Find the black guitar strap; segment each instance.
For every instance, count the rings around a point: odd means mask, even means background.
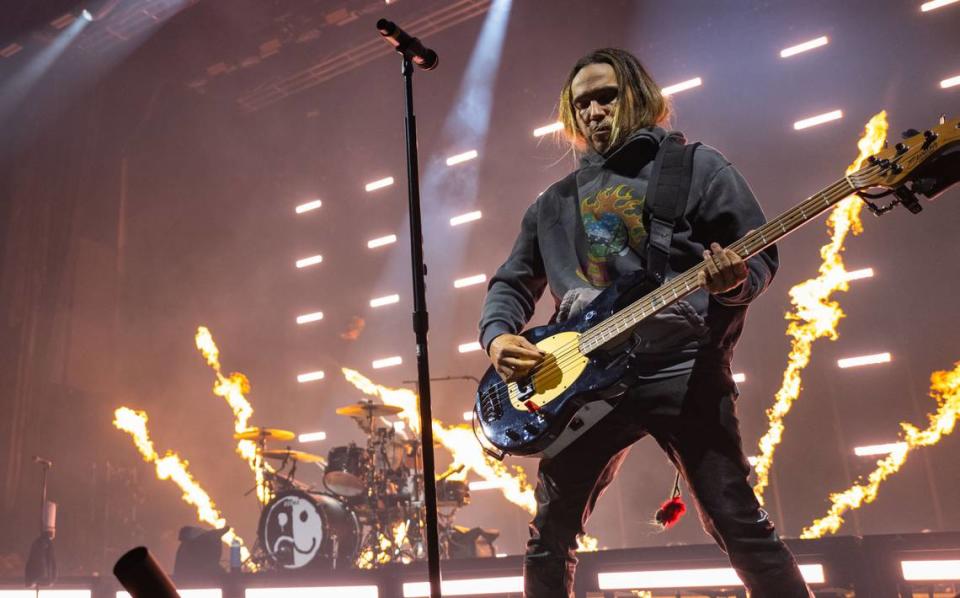
[[[675,136],[667,136],[661,143],[655,159],[646,194],[646,207],[650,215],[647,244],[647,275],[658,285],[663,283],[668,268],[671,240],[676,222],[683,217],[690,189],[692,177],[694,152],[700,143],[686,145]]]

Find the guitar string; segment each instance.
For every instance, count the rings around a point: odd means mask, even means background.
[[[580,359],[580,350],[585,342],[591,344],[598,338],[601,345],[611,338],[615,337],[629,329],[632,325],[626,325],[621,330],[621,324],[607,321],[586,332],[578,339],[561,346],[559,351],[553,352],[554,360],[562,367],[571,363],[570,356],[576,359]],[[659,304],[661,308],[668,304],[657,298],[670,293],[660,289],[654,297],[641,298],[637,303],[622,310],[618,315],[617,320],[622,321],[639,315],[641,319],[646,316],[648,311],[655,311]],[[702,287],[694,281],[706,266],[706,262],[702,262],[669,282],[674,288],[675,297],[681,293],[685,296]],[[755,234],[744,238],[728,247],[737,251],[753,243],[751,237],[758,237],[763,240],[763,226]],[[788,220],[792,229],[797,222],[797,215],[800,222],[807,219],[799,209],[789,217],[779,220],[786,228]],[[825,198],[829,204],[827,196],[839,192],[835,187],[842,187],[839,183],[825,189],[822,197],[816,197],[813,203],[822,202]],[[530,374],[536,383],[538,373],[551,364],[544,364],[538,368],[536,366]],[[677,293],[676,288],[682,284],[683,290]],[[771,230],[778,226],[770,226]]]
[[[604,336],[611,332],[615,336],[625,331],[630,325],[621,330],[619,324],[609,324],[610,320],[602,324],[584,333],[575,343],[582,346],[585,335],[592,335],[586,339],[589,343],[593,338],[599,337],[602,341]],[[678,288],[682,282],[685,290],[681,291],[684,295],[700,288],[697,284],[693,290],[689,285],[705,266],[705,261],[671,280],[670,285]],[[649,299],[641,298],[637,304],[626,308],[618,314],[618,319],[622,320],[637,314],[644,318],[646,310],[656,308],[656,298]],[[552,354],[557,360],[563,360],[574,347],[575,341],[571,341]],[[737,250],[739,245],[749,245],[748,238],[755,236],[763,238],[762,229],[773,223],[768,223],[755,233],[736,242],[728,247]],[[790,220],[789,225],[792,229],[796,223],[796,214],[792,214],[790,218],[784,218],[779,221],[786,227],[786,220]],[[838,191],[832,188],[841,186],[839,182],[824,191],[821,195],[831,194]],[[803,204],[799,205],[797,211],[801,216],[800,221],[808,219],[799,209]],[[817,201],[823,201],[824,197],[816,197]],[[772,230],[780,226],[770,226]],[[659,296],[664,294],[662,288]],[[538,372],[534,368],[533,375]]]
[[[780,224],[789,221],[791,231],[797,222],[796,215],[800,216],[800,223],[819,214],[850,194],[846,193],[832,203],[827,196],[838,192],[849,185],[846,179],[842,179],[806,200],[773,222]],[[528,375],[535,385],[543,369],[553,366],[561,369],[580,359],[583,336],[591,334],[590,338],[603,337],[602,329],[610,329],[610,323],[603,323],[586,332],[577,338],[559,347],[559,351],[552,353],[553,364],[543,362],[534,367]],[[645,311],[656,306],[655,301],[642,298],[635,304],[624,309],[618,315],[621,320],[628,314],[633,315],[640,313],[642,318]],[[705,261],[670,281],[672,285],[679,286],[679,281],[684,281],[685,295],[690,292],[689,284],[705,267]],[[779,228],[768,223],[753,233],[728,246],[736,251],[749,244],[748,239],[755,237],[763,238],[762,232],[764,228]],[[489,396],[493,390],[499,396],[504,389],[509,396],[509,383],[501,381],[492,386],[484,396]],[[828,205],[820,209],[812,216],[806,216],[803,208],[827,200]],[[872,169],[868,169],[863,173],[857,173],[858,177],[865,175]]]
[[[583,357],[580,349],[583,345],[585,334],[561,346],[560,351],[552,353],[557,368],[562,369]],[[646,311],[656,307],[655,297],[650,299],[641,298],[635,305],[626,308],[618,314],[618,319],[623,320],[638,313],[643,317]],[[705,267],[704,261],[671,281],[671,285],[676,286],[683,282],[685,291],[684,296],[690,293],[690,283]],[[792,229],[796,223],[796,216],[800,215],[800,222],[808,219],[801,208],[808,202],[803,202],[792,213],[788,212],[785,217],[777,220],[785,225],[788,220]],[[839,191],[834,187],[843,187],[840,181],[810,199],[810,203],[823,202],[830,204],[830,200],[827,196]],[[542,363],[534,367],[529,376],[535,385],[545,375],[542,371],[552,365],[549,363]],[[607,324],[601,324],[596,328],[590,330],[591,336],[587,341],[599,337],[602,342],[612,326]],[[756,236],[763,240],[762,226],[755,235],[750,235],[731,245],[730,248],[737,250],[750,244],[749,238]],[[499,382],[491,390],[499,396],[505,388],[509,397],[509,383]],[[614,336],[621,333],[618,325],[613,325]],[[829,204],[816,213],[829,208]],[[843,199],[845,194],[833,203]],[[624,331],[630,328],[629,324]],[[701,287],[696,285],[697,290]]]
[[[737,251],[749,244],[748,239],[759,237],[762,241],[764,229],[772,230],[788,225],[791,232],[797,224],[813,218],[853,193],[852,191],[831,202],[827,195],[849,190],[850,183],[845,177],[805,200],[775,220],[767,223],[752,233],[731,244],[728,248]],[[580,350],[584,336],[591,334],[588,340],[604,336],[602,330],[608,330],[612,327],[609,320],[558,347],[558,351],[549,354],[553,357],[552,363],[542,362],[533,367],[527,375],[535,385],[539,374],[543,374],[543,370],[549,367],[562,369],[580,359],[582,354]],[[644,297],[621,311],[617,318],[623,320],[624,316],[640,314],[642,319],[647,309],[656,308],[655,300]],[[678,286],[682,280],[685,289],[684,296],[693,291],[689,290],[689,284],[706,266],[705,260],[671,280],[670,285]],[[498,396],[505,390],[509,396],[509,382],[500,381],[490,386],[482,396],[488,397],[495,392]],[[851,180],[857,180],[883,170],[881,166],[873,166],[849,176]],[[805,209],[816,203],[822,203],[826,198],[828,205],[819,209],[814,215],[806,216]],[[862,188],[863,184],[858,184],[857,188]],[[702,288],[696,284],[697,289]]]

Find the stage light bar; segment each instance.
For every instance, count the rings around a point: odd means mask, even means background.
[[[478,154],[477,150],[469,150],[469,151],[458,154],[451,156],[446,159],[446,165],[451,166],[477,158]]]
[[[325,376],[324,371],[314,371],[301,374],[297,375],[297,381],[300,383],[304,383],[313,381],[322,380]]]
[[[709,587],[740,586],[744,585],[732,568],[691,569],[661,570],[608,573],[598,573],[598,585],[601,590],[632,589],[692,588]],[[798,565],[803,577],[808,584],[817,584],[825,582],[823,566],[819,564]]]
[[[827,36],[822,36],[784,49],[780,51],[780,57],[785,58],[823,46],[827,45],[829,41]]]
[[[56,29],[61,30],[73,23],[77,19],[72,13],[67,13],[50,22],[50,26]]]
[[[481,350],[481,346],[479,342],[475,341],[469,343],[459,344],[458,349],[459,353],[465,353],[477,351]]]
[[[81,12],[81,17],[85,20],[89,22],[93,22],[94,20],[94,16],[89,10],[85,9]]]
[[[480,219],[482,215],[480,211],[473,211],[450,218],[450,226],[457,226],[462,224]]]
[[[474,416],[473,411],[467,411],[463,413],[463,421],[467,422],[471,422],[472,421]]]
[[[482,480],[478,481],[470,482],[468,486],[471,491],[477,491],[498,489],[503,487],[503,482],[499,480]]]
[[[0,50],[0,57],[8,58],[14,55],[22,50],[24,48],[19,44],[15,43],[11,43]]]
[[[319,321],[323,319],[323,312],[314,312],[297,316],[296,321],[298,325]]]
[[[402,356],[392,356],[386,358],[378,359],[373,361],[372,364],[373,369],[380,369],[394,366],[402,364]]]
[[[295,210],[296,214],[301,214],[318,209],[322,206],[322,201],[318,199],[296,206]]]
[[[445,596],[469,596],[507,594],[514,593],[518,594],[523,592],[523,578],[519,576],[454,580],[442,580],[441,585],[441,593]],[[403,584],[403,598],[424,598],[430,596],[429,582],[409,582]]]
[[[849,281],[856,280],[873,277],[874,275],[874,270],[871,268],[866,268],[862,269],[854,270],[846,273],[846,280]]]
[[[368,248],[372,249],[391,244],[397,242],[397,236],[394,234],[393,234],[373,239],[367,242]]]
[[[366,585],[368,586],[338,586],[283,588],[249,588],[245,590],[245,598],[318,598],[322,597],[351,598],[379,598],[377,586]]]
[[[876,456],[889,454],[897,450],[901,450],[908,445],[903,442],[897,442],[893,443],[890,443],[857,447],[854,448],[855,455],[860,456]]]
[[[960,74],[941,81],[939,85],[944,89],[960,85]]]
[[[222,590],[218,588],[214,589],[185,589],[187,590],[178,589],[177,592],[181,598],[222,598]],[[116,594],[116,598],[131,598],[131,595],[125,591],[118,591]]]
[[[559,131],[563,130],[563,126],[562,122],[557,121],[548,125],[542,126],[534,129],[533,134],[534,137],[541,137],[548,134]]]
[[[746,378],[745,373],[732,373],[732,378],[735,383],[740,383],[745,382]]]
[[[16,590],[0,590],[0,598],[91,598],[93,592],[88,589],[66,589],[54,590],[40,589],[39,591],[28,589],[18,589]]]
[[[319,431],[321,432],[316,432],[306,433],[298,435],[298,442],[303,443],[316,442],[325,440],[327,436],[325,432]]]
[[[835,110],[833,111],[810,117],[798,121],[793,124],[793,128],[796,130],[801,130],[836,120],[841,119],[843,115],[841,110]]]
[[[876,364],[891,362],[891,354],[887,352],[877,354],[867,355],[848,358],[842,358],[837,361],[838,366],[843,369]]]
[[[945,581],[960,580],[960,560],[926,560],[922,561],[901,561],[901,567],[904,581]]]
[[[921,6],[921,11],[926,12],[931,11],[955,3],[959,0],[933,0],[923,3]]]
[[[398,294],[391,294],[393,295],[384,296],[372,299],[369,303],[371,308],[372,306],[374,308],[392,304],[398,303],[400,298]]]
[[[454,288],[461,288],[478,284],[484,283],[487,279],[485,274],[481,274],[454,280]]]
[[[365,191],[369,192],[390,186],[390,185],[394,184],[394,177],[387,177],[365,184]]]
[[[665,97],[673,94],[693,88],[698,87],[702,85],[702,81],[700,77],[696,77],[679,83],[662,88],[661,92]]]
[[[296,261],[296,268],[303,268],[318,264],[322,262],[322,255],[315,255],[309,257],[300,259]]]

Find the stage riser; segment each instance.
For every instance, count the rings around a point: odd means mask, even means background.
[[[870,598],[895,598],[911,590],[960,592],[960,533],[946,533],[824,538],[819,540],[786,540],[808,576],[822,574],[823,582],[810,585],[821,596],[842,595],[843,591]],[[412,598],[426,595],[426,567],[423,562],[406,566],[387,566],[373,571],[358,571],[239,574],[204,580],[177,580],[181,590],[200,588],[215,589],[220,592],[183,592],[183,598],[373,598]],[[675,586],[658,586],[664,595],[696,588],[706,594],[728,587],[728,594],[743,596],[743,590],[734,583],[720,581],[711,586],[688,586],[706,570],[729,576],[727,559],[714,544],[611,550],[581,554],[576,581],[577,597],[626,595],[628,589],[645,589],[617,586],[617,574],[640,572],[648,584],[664,577]],[[446,587],[443,596],[521,596],[522,556],[490,559],[449,560],[442,564]],[[118,598],[119,585],[111,578],[63,578],[55,590],[41,591],[40,598]],[[933,581],[904,579],[924,566],[902,564],[944,560],[951,564],[948,575],[953,580]],[[25,593],[19,580],[0,580],[0,598],[25,598],[34,596],[33,591]],[[70,589],[82,592],[60,593]]]

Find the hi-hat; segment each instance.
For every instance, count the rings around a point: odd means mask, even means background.
[[[326,459],[324,457],[301,451],[289,449],[269,449],[263,451],[262,455],[267,458],[275,459],[290,460],[305,463],[325,463]]]
[[[279,429],[253,427],[234,434],[233,438],[239,440],[264,440],[287,441],[295,438],[296,434],[291,431]]]
[[[344,406],[336,409],[336,413],[343,416],[370,418],[380,416],[396,415],[404,410],[399,407],[389,405],[374,403],[367,401],[361,401],[357,403]]]

